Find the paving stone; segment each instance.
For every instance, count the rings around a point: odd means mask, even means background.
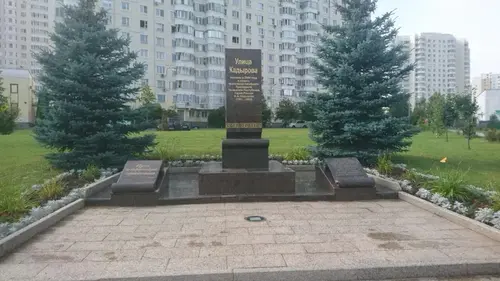
[[[238,235],[250,235],[249,229],[240,227],[238,228],[234,228],[214,229],[208,229],[203,231],[203,236],[225,236],[237,234]]]
[[[500,253],[493,250],[487,247],[476,248],[466,247],[456,248],[440,249],[440,251],[450,257],[448,258],[463,260],[475,260],[496,259],[500,259]]]
[[[199,256],[201,257],[220,256],[239,256],[254,255],[254,251],[253,250],[252,245],[227,245],[229,246],[202,247],[200,248],[200,252]]]
[[[168,261],[164,260],[142,260],[140,261],[118,261],[110,262],[106,268],[105,278],[120,278],[142,277],[142,278],[150,276],[160,276],[166,269]]]
[[[257,228],[253,228],[249,229],[250,233],[250,234],[254,235],[277,234],[294,234],[293,230],[289,227],[255,227]]]
[[[174,247],[177,240],[175,239],[165,239],[161,240],[145,240],[117,241],[109,241],[108,243],[114,242],[117,243],[123,243],[123,247],[122,248],[123,250],[144,249],[153,248],[157,247],[170,248]]]
[[[389,253],[390,252],[384,251],[361,251],[357,252],[350,252],[336,253],[337,257],[342,264],[347,266],[359,268],[368,268],[374,266],[388,266],[391,259],[394,260],[394,256]]]
[[[203,237],[183,238],[177,239],[177,243],[176,241],[175,247],[199,247],[218,246],[222,246],[227,245],[227,241],[226,237],[220,236],[214,236],[210,237]]]
[[[276,244],[277,243],[285,243],[289,244],[298,243],[322,243],[329,242],[330,239],[325,235],[320,235],[306,234],[300,235],[294,234],[296,235],[275,235]]]
[[[272,221],[268,222],[269,226],[274,227],[293,226],[297,226],[310,225],[308,220],[281,220],[279,221]]]
[[[57,227],[52,227],[42,233],[45,234],[76,234],[87,233],[91,231],[93,227],[89,226],[84,227],[66,226],[55,226]]]
[[[78,242],[93,241],[101,241],[105,239],[108,235],[107,233],[83,233],[81,234],[73,233],[71,234],[53,234],[45,235],[47,234],[37,236],[37,241],[46,242],[75,242],[80,241]]]
[[[154,247],[144,248],[145,252],[142,258],[153,259],[159,259],[180,258],[191,258],[198,257],[200,252],[200,247],[184,248],[174,248]]]
[[[167,231],[162,231],[155,234],[154,240],[176,239],[179,238],[194,238],[203,236],[203,234],[204,230],[198,229],[200,230],[183,230],[177,231],[173,230]],[[209,229],[212,231],[219,230],[217,229]]]
[[[102,241],[100,242],[76,242],[67,249],[67,251],[96,251],[101,250],[108,251],[112,251],[121,249],[124,245],[126,241]]]
[[[228,256],[227,258],[228,268],[232,269],[241,268],[253,268],[276,267],[285,267],[286,263],[281,255],[273,254],[275,255],[267,255],[245,256]]]
[[[126,233],[133,232],[139,227],[135,226],[123,226],[119,225],[117,226],[96,226],[91,228],[88,232],[89,233],[108,233],[106,234],[113,233]]]
[[[156,233],[154,232],[126,232],[124,233],[116,232],[115,232],[108,234],[104,241],[120,241],[141,240],[146,240],[150,241],[151,240],[155,237]]]
[[[3,279],[13,279],[30,278],[34,277],[38,274],[45,268],[49,265],[44,264],[0,264],[0,277]]]
[[[18,253],[14,253],[8,256],[2,263],[27,264],[55,263],[76,262],[80,262],[86,258],[89,255],[90,251],[73,252],[48,252],[44,251],[44,252]]]
[[[500,243],[497,241],[486,238],[484,236],[480,237],[472,237],[465,239],[459,238],[461,239],[450,239],[449,241],[453,243],[458,247],[466,247],[470,248],[483,247],[491,247],[495,246],[500,245]]]
[[[55,251],[64,251],[74,244],[74,242],[39,242],[35,239],[17,250],[19,252],[24,252]]]
[[[92,251],[85,259],[85,261],[94,262],[120,261],[140,260],[144,254],[146,250],[144,249],[140,249],[136,250],[129,250],[107,251]]]
[[[175,257],[170,259],[167,266],[167,270],[201,270],[205,269],[214,270],[223,270],[227,269],[227,257],[211,257],[189,258],[181,258]]]
[[[69,226],[76,226],[80,227],[85,226],[115,226],[120,224],[123,220],[124,219],[103,219],[101,220],[83,220],[85,221],[72,220],[67,222],[63,222],[62,225]]]
[[[126,218],[121,221],[120,225],[130,225],[134,226],[145,225],[153,225],[162,224],[165,219],[165,217],[156,217],[154,218],[149,219],[145,218],[144,219],[138,218]]]
[[[184,224],[183,225],[182,230],[186,231],[199,230],[214,229],[218,229],[225,228],[226,225],[225,222],[216,222],[212,223],[206,222],[204,223]]]
[[[446,261],[449,260],[449,256],[448,256],[439,250],[431,249],[421,249],[417,250],[413,249],[411,250],[397,250],[386,252],[394,256],[387,258],[390,260],[412,262],[416,261],[419,262],[442,261]]]
[[[304,249],[308,253],[328,253],[347,252],[351,252],[358,251],[358,248],[357,248],[352,244],[348,242],[344,241],[338,241],[340,242],[320,243],[313,243],[303,244]]]
[[[227,245],[242,245],[249,244],[247,245],[256,244],[264,244],[275,243],[275,239],[273,235],[251,235],[247,236],[239,235],[231,235],[227,236]]]
[[[101,278],[105,274],[108,263],[106,262],[83,262],[79,263],[60,263],[50,264],[45,267],[37,276],[37,278],[55,280],[89,280]]]
[[[142,225],[136,226],[135,231],[136,232],[151,232],[155,233],[160,232],[164,232],[177,233],[181,231],[182,225],[183,224],[171,224],[165,225],[167,224],[163,224],[159,225]]]
[[[255,222],[251,222],[244,220],[245,221],[232,222],[229,224],[228,222],[225,226],[227,227],[236,228],[259,228],[263,227],[268,226],[270,222],[266,221]]]
[[[283,254],[284,259],[288,267],[292,268],[311,269],[319,269],[336,268],[340,267],[344,265],[339,259],[338,253],[323,253],[321,254]]]
[[[281,254],[286,254],[305,253],[305,250],[303,244],[256,244],[252,246],[255,253],[255,255],[260,255]]]

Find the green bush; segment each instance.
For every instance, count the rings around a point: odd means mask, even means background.
[[[36,201],[31,199],[25,195],[22,188],[18,186],[6,184],[2,189],[2,193],[0,196],[0,223],[5,222],[12,222],[18,219],[28,212],[30,209],[36,205]]]
[[[463,202],[471,202],[475,197],[471,189],[467,187],[465,179],[465,175],[468,174],[462,171],[458,170],[453,170],[448,172],[441,175],[439,179],[432,183],[431,192],[437,193],[451,200]]]
[[[60,179],[52,179],[42,185],[42,187],[38,190],[38,194],[41,202],[43,202],[60,198],[64,193],[66,185],[64,181]]]
[[[290,152],[285,154],[284,159],[285,160],[309,160],[310,158],[310,152],[306,148],[300,147],[296,147],[298,148],[293,148]]]
[[[498,141],[500,136],[500,132],[496,132],[498,131],[495,129],[488,129],[486,132],[485,137],[487,141],[491,142]]]
[[[491,208],[496,211],[500,211],[500,193],[497,193],[492,199],[492,204]]]
[[[500,131],[498,130],[497,129],[496,136],[496,140],[499,141],[500,141]]]
[[[93,165],[89,165],[82,173],[80,177],[82,179],[87,182],[92,182],[99,178],[101,175],[100,169],[97,166]]]
[[[389,154],[382,154],[377,158],[376,169],[381,173],[385,175],[389,175],[392,173],[393,169],[393,164],[391,160],[391,158]]]

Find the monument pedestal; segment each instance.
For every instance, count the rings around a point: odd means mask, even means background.
[[[291,194],[295,193],[295,172],[277,161],[267,161],[268,169],[227,169],[223,168],[223,163],[219,162],[210,162],[203,165],[199,172],[199,195],[227,195],[250,194]],[[242,161],[247,160],[243,158]]]
[[[269,168],[269,161],[268,157],[269,139],[224,139],[222,142],[222,169],[236,169],[259,170],[267,171]]]

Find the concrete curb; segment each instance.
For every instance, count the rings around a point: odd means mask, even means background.
[[[371,174],[367,174],[367,175],[375,180],[375,184],[392,190],[397,192],[402,190],[400,185],[398,182],[388,179],[384,178]]]
[[[474,220],[467,217],[446,209],[427,201],[412,195],[405,192],[400,191],[398,194],[399,198],[400,199],[420,208],[439,216],[444,218],[452,222],[462,226],[497,241],[500,241],[500,230],[494,228],[485,224]],[[499,269],[500,271],[500,265],[498,265]]]
[[[85,188],[84,198],[88,198],[88,197],[101,191],[117,181],[121,173],[118,173],[111,176],[98,181],[91,184],[86,187]]]
[[[61,208],[37,221],[15,232],[0,240],[0,257],[1,257],[12,251],[36,235],[57,223],[61,220],[67,216],[84,207],[84,199],[79,199]]]

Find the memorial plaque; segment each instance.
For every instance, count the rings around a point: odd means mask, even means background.
[[[327,167],[327,171],[325,172],[330,172],[333,179],[339,188],[373,188],[375,184],[374,180],[367,175],[357,158],[329,158],[325,160]]]
[[[261,102],[263,97],[262,90],[261,50],[251,49],[225,49],[226,79],[226,135],[228,139],[243,138],[261,138],[262,128],[262,111]]]
[[[116,184],[115,182],[111,187],[113,193],[140,192],[155,192],[158,188],[163,176],[163,161],[145,160],[136,160],[132,161],[127,161],[123,170]]]

